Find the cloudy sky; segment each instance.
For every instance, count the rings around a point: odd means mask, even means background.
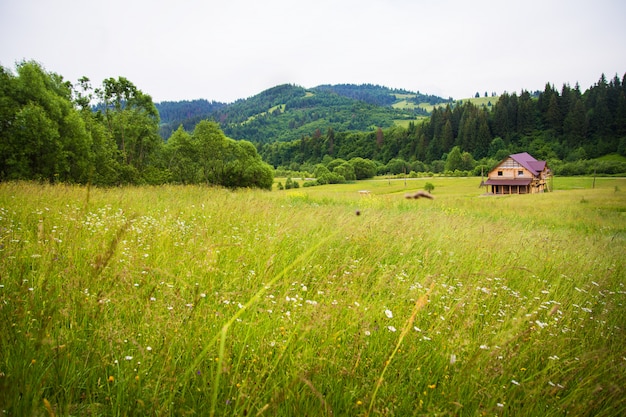
[[[207,0],[54,0],[0,0],[0,66],[14,70],[16,61],[37,60],[50,72],[54,72],[73,82],[86,75],[96,87],[106,78],[124,76],[155,101],[205,99],[226,102],[249,97],[278,84],[289,83],[307,87],[323,84],[368,83],[457,98],[473,96],[475,92],[542,90],[548,81],[559,88],[565,83],[572,85],[578,82],[583,90],[594,84],[603,72],[609,78],[626,73],[626,3],[622,0]]]

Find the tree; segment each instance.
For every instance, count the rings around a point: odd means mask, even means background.
[[[244,140],[236,141],[227,137],[227,155],[231,155],[227,159],[225,166],[225,176],[224,181],[221,185],[229,187],[252,187],[271,190],[273,183],[273,168],[261,160],[260,156],[252,143]],[[300,187],[298,183],[293,182],[294,188]]]
[[[181,125],[170,137],[164,147],[163,157],[166,169],[171,173],[171,179],[175,182],[185,184],[199,183],[201,170],[200,163],[198,156],[198,146],[190,134],[185,131]]]
[[[159,116],[151,97],[138,89],[134,84],[124,77],[118,77],[118,79],[110,78],[104,80],[102,88],[94,90],[101,102],[100,109],[103,113],[107,128],[117,144],[125,170],[127,178],[125,180],[132,182],[139,181],[141,172],[153,153],[157,152],[163,143],[158,134]]]
[[[193,138],[196,143],[201,174],[201,180],[209,184],[219,185],[223,183],[225,160],[227,144],[226,137],[219,127],[216,122],[204,120],[197,124],[193,133]]]
[[[384,135],[383,131],[379,126],[376,131],[376,143],[378,148],[380,148],[383,146],[384,142]]]
[[[387,163],[386,168],[387,172],[394,175],[406,173],[410,172],[410,168],[407,162],[399,158],[394,158]]]
[[[353,158],[348,162],[353,166],[356,179],[359,180],[363,179],[372,178],[376,175],[377,168],[375,162],[368,159],[357,157],[358,158]]]
[[[355,170],[352,164],[348,162],[345,162],[340,165],[334,168],[332,172],[341,176],[347,181],[352,181],[356,180]]]
[[[428,192],[428,193],[432,193],[432,192],[435,188],[433,184],[429,182],[426,182],[424,185],[424,190]]]
[[[2,85],[0,89],[0,178],[11,179],[35,179],[51,181],[86,182],[88,178],[90,162],[89,139],[84,122],[73,105],[71,84],[66,82],[58,74],[46,72],[40,64],[31,61],[19,63],[16,67],[17,77],[3,68],[0,74]]]
[[[463,160],[461,151],[459,146],[455,146],[448,154],[445,164],[445,171],[452,171],[459,170],[463,169]]]

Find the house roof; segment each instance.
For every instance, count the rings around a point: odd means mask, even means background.
[[[526,186],[530,184],[532,179],[528,178],[518,178],[514,179],[489,179],[483,183],[486,185],[499,185],[516,186],[514,185],[521,186]]]
[[[522,153],[514,154],[510,155],[511,158],[527,169],[535,176],[542,172],[546,166],[546,161],[539,161],[534,158],[526,152]]]

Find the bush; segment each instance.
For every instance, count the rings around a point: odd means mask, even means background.
[[[350,159],[349,163],[353,166],[356,179],[359,180],[363,179],[372,178],[376,175],[377,169],[376,163],[368,159],[358,157]]]
[[[342,184],[346,182],[346,179],[342,176],[336,173],[332,173],[323,174],[323,175],[317,179],[317,183],[321,185],[326,184]]]

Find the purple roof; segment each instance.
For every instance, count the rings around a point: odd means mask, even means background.
[[[526,152],[522,153],[514,154],[510,155],[511,158],[527,169],[535,176],[542,172],[546,165],[546,161],[539,161],[534,158]]]

